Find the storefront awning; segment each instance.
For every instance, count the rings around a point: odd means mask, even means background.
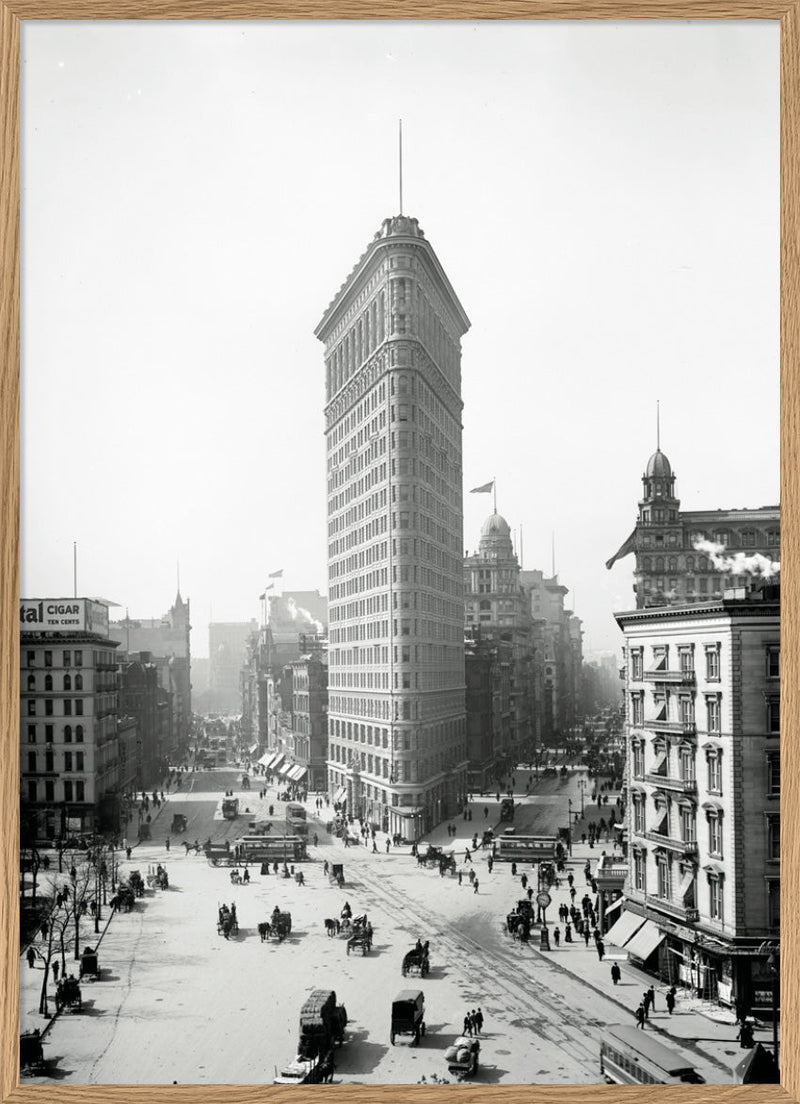
[[[616,914],[620,908],[621,909],[624,904],[624,898],[620,897],[606,908],[605,907],[604,914],[607,919],[611,914]]]
[[[293,764],[288,763],[284,761],[278,765],[278,764],[273,768],[282,777],[287,777],[292,768]]]
[[[344,800],[346,796],[346,786],[340,786],[334,794],[333,801],[338,804]]]
[[[666,937],[651,920],[647,920],[625,946],[625,950],[631,955],[645,962]]]
[[[645,922],[644,918],[629,911],[623,911],[619,918],[607,933],[605,937],[606,941],[620,947],[624,946]]]
[[[258,761],[260,765],[264,766],[265,768],[269,766],[274,757],[274,753],[267,752]]]
[[[248,753],[251,757],[257,749],[258,748],[258,744],[256,743],[249,747],[248,752]]]
[[[287,778],[296,783],[306,772],[306,768],[299,764],[292,764],[287,773]]]

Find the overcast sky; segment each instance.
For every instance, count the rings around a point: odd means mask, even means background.
[[[404,125],[404,212],[419,219],[473,325],[463,340],[464,549],[474,550],[492,498],[465,492],[497,476],[498,509],[523,541],[524,567],[551,570],[554,533],[556,569],[584,626],[586,651],[619,650],[612,610],[632,608],[632,557],[603,567],[634,526],[644,466],[656,443],[656,400],[661,399],[661,443],[677,474],[677,492],[685,509],[768,505],[779,497],[779,24],[763,23],[132,23],[23,22],[23,137],[22,594],[28,598],[73,593],[73,540],[78,542],[78,594],[110,598],[136,617],[160,616],[175,599],[178,560],[182,595],[192,600],[193,653],[208,655],[207,622],[256,618],[268,573],[284,568],[284,588],[327,590],[323,351],[313,328],[384,218],[398,212],[397,119]]]

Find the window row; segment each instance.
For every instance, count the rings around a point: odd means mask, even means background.
[[[26,668],[33,668],[42,665],[42,660],[44,667],[53,667],[53,650],[44,650],[42,654],[36,650],[26,650]],[[74,666],[79,667],[83,665],[83,649],[66,649],[61,651],[61,666],[66,667]]]
[[[64,674],[61,689],[64,691],[79,690],[83,690],[83,678],[82,674],[76,674],[74,677],[69,674]],[[33,674],[27,675],[27,692],[35,692],[37,689],[37,677]],[[53,679],[52,675],[48,674],[44,676],[44,691],[49,692],[54,690]]]
[[[73,743],[73,726],[68,724],[64,726],[59,738],[65,743]],[[38,736],[38,728],[36,724],[27,724],[27,737],[28,743],[36,743]],[[51,724],[44,724],[44,743],[54,743],[54,726]],[[84,743],[84,726],[79,724],[75,726],[74,733],[74,742],[79,743]]]
[[[47,780],[42,784],[35,780],[27,780],[27,797],[29,802],[36,803],[41,800],[50,803],[56,800],[54,780]],[[81,780],[61,780],[60,784],[62,788],[63,801],[83,803],[86,799],[85,782]]]

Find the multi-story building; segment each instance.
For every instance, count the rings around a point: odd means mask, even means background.
[[[664,980],[689,985],[709,998],[731,1003],[741,996],[753,1009],[770,1010],[772,981],[764,945],[779,938],[780,884],[780,626],[779,587],[730,590],[713,602],[645,609],[614,615],[625,635],[625,676],[628,803],[629,875],[621,941],[632,957],[657,966]]]
[[[208,712],[230,713],[238,712],[241,702],[240,675],[249,636],[258,629],[257,622],[253,619],[249,622],[213,622],[209,624],[209,690],[205,699]]]
[[[291,688],[291,759],[285,775],[289,781],[306,786],[309,790],[322,791],[327,789],[328,732],[327,728],[328,690],[327,641],[311,637],[301,642],[304,654],[290,665],[288,671]]]
[[[681,511],[675,488],[675,477],[667,456],[658,448],[648,461],[642,480],[643,490],[635,529],[606,565],[610,569],[616,561],[634,552],[636,557],[634,587],[637,608],[674,603],[694,603],[720,598],[726,588],[745,585],[748,577],[740,565],[742,559],[758,554],[770,561],[780,558],[780,506],[731,510]],[[716,546],[727,569],[722,569],[708,545]]]
[[[24,599],[20,605],[20,738],[21,802],[26,817],[40,839],[119,831],[122,793],[136,781],[136,730],[119,715],[117,641],[109,639],[108,606],[87,598],[66,599]]]
[[[120,684],[120,706],[123,713],[135,717],[138,723],[139,753],[137,780],[131,788],[135,790],[151,787],[161,781],[167,764],[168,752],[173,743],[171,735],[172,713],[169,691],[164,690],[158,666],[149,652],[143,652],[121,657]]]
[[[325,347],[329,594],[329,783],[332,795],[382,828],[414,838],[456,811],[466,792],[466,769],[462,553],[463,549],[461,339],[471,325],[438,259],[415,219],[401,216],[386,219],[314,330]]]
[[[159,671],[159,678],[164,689],[169,693],[172,711],[171,737],[173,746],[164,750],[170,759],[177,761],[188,749],[192,726],[191,685],[190,602],[183,600],[178,590],[175,603],[161,619],[132,619],[128,617],[121,621],[110,623],[111,635],[120,642],[125,653],[149,652]]]
[[[466,629],[465,650],[467,744],[469,761],[468,786],[471,793],[481,793],[494,787],[511,760],[512,734],[512,671],[514,667],[513,645],[490,630],[478,626]]]
[[[520,566],[513,547],[510,528],[506,520],[495,511],[482,526],[478,551],[464,558],[465,630],[469,638],[473,629],[480,630],[467,649],[468,668],[476,655],[487,648],[491,651],[493,641],[507,643],[508,712],[495,717],[492,727],[495,736],[491,764],[487,761],[482,747],[480,761],[470,759],[471,787],[491,785],[495,775],[501,775],[531,752],[534,734],[532,726],[533,696],[533,651],[532,622],[528,598],[520,584]],[[498,669],[496,662],[485,668],[496,684]],[[477,673],[476,667],[468,677],[468,685],[474,692]],[[467,707],[482,700],[468,692]],[[492,697],[496,707],[500,707],[501,697],[496,692]],[[476,727],[468,722],[474,740]]]

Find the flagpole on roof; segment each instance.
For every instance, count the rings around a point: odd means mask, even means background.
[[[493,491],[494,511],[495,515],[497,512],[497,507],[496,484],[496,477],[493,477]]]

